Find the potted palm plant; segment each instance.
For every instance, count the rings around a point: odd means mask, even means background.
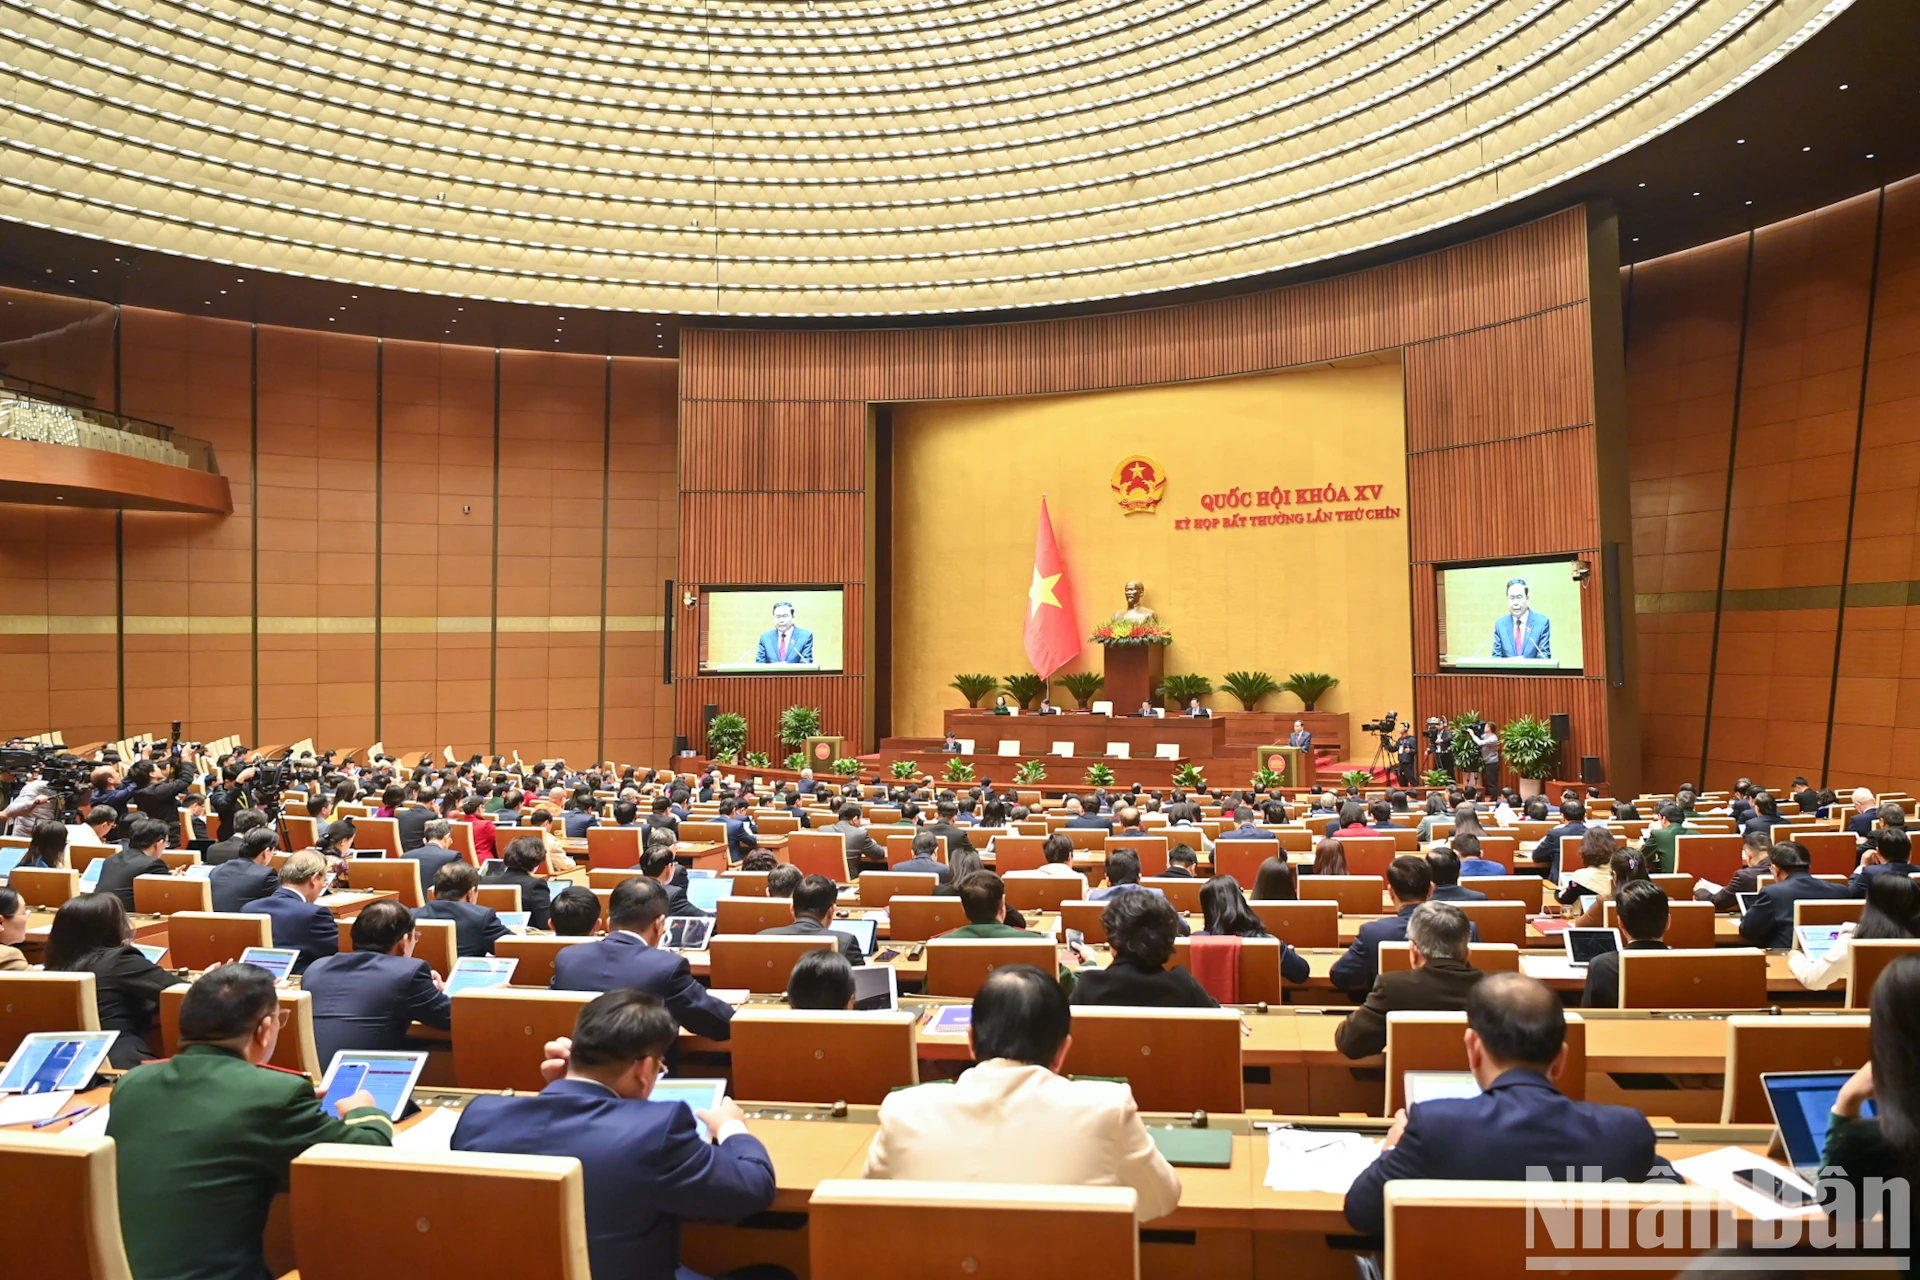
[[[1030,710],[1032,704],[1045,691],[1046,683],[1038,675],[1030,672],[1009,675],[1001,682],[1001,686],[1009,696],[1013,698],[1022,710]]]
[[[1237,699],[1245,711],[1250,712],[1257,710],[1258,704],[1263,698],[1282,691],[1282,686],[1264,671],[1236,671],[1227,673],[1221,685],[1222,690]]]
[[[998,685],[996,678],[988,674],[977,673],[973,674],[959,674],[951,681],[949,687],[955,688],[965,697],[970,708],[977,708],[980,704],[981,699],[996,689]]]
[[[731,764],[736,762],[746,743],[749,727],[746,718],[739,713],[725,712],[716,716],[707,726],[707,746],[710,758],[719,763]]]
[[[1315,711],[1317,702],[1340,683],[1339,679],[1328,674],[1316,672],[1292,673],[1280,687],[1281,691],[1293,694],[1302,702],[1304,711]]]
[[[1074,672],[1061,677],[1054,682],[1067,690],[1074,699],[1078,708],[1084,710],[1104,686],[1105,678],[1101,672]]]
[[[1165,676],[1154,694],[1170,708],[1176,710],[1184,708],[1190,700],[1210,696],[1214,690],[1210,678],[1196,673],[1178,673]]]

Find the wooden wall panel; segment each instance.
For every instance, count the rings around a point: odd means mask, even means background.
[[[692,583],[862,582],[871,553],[854,469],[869,404],[910,400],[1037,395],[1113,389],[1265,371],[1395,348],[1408,348],[1409,517],[1414,550],[1410,576],[1418,622],[1416,670],[1432,672],[1431,561],[1598,549],[1588,213],[1573,209],[1483,239],[1381,267],[1255,294],[1113,314],[999,324],[804,331],[687,330],[682,338],[682,478],[680,578]],[[700,682],[701,696],[678,698],[680,731],[698,737],[698,711],[709,696],[764,702],[763,681]],[[1596,676],[1573,700],[1604,708],[1580,719],[1581,752],[1608,756],[1604,690]],[[1475,687],[1436,677],[1418,685],[1419,715],[1460,711]],[[863,658],[849,626],[846,711],[869,697]],[[1569,681],[1515,681],[1512,707],[1541,714],[1562,708],[1525,704],[1528,691],[1571,697]],[[702,456],[758,447],[759,459]],[[745,491],[758,463],[762,492]],[[837,466],[807,468],[825,456]]]
[[[1524,714],[1545,718],[1558,712],[1570,716],[1571,737],[1562,755],[1560,778],[1577,779],[1581,755],[1592,755],[1589,745],[1606,741],[1606,688],[1604,680],[1572,677],[1519,677],[1416,674],[1414,691],[1422,714],[1452,715],[1471,710],[1499,724]],[[1511,785],[1510,767],[1506,778]]]
[[[676,722],[694,750],[705,752],[703,707],[710,704],[745,716],[749,725],[748,750],[766,752],[777,766],[787,754],[777,735],[779,714],[791,705],[816,707],[821,713],[823,732],[847,736],[850,749],[857,749],[864,704],[865,678],[859,675],[753,676],[686,677],[675,681]]]

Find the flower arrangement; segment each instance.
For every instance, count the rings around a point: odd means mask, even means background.
[[[1090,641],[1108,646],[1171,645],[1173,638],[1170,628],[1158,623],[1132,623],[1111,621],[1097,626],[1089,637]]]

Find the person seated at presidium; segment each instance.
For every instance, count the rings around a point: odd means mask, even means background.
[[[1466,1008],[1471,991],[1484,975],[1468,962],[1471,922],[1456,905],[1430,901],[1417,906],[1408,920],[1409,970],[1379,973],[1363,1005],[1349,1014],[1335,1031],[1335,1044],[1347,1059],[1364,1058],[1384,1051],[1387,1046],[1389,1013],[1408,1010],[1452,1011]]]
[[[254,965],[230,964],[211,971],[190,985],[180,1005],[177,1052],[169,1059],[132,1068],[114,1087],[105,1130],[116,1146],[119,1228],[133,1276],[262,1277],[269,1275],[263,1240],[271,1203],[288,1178],[291,1161],[317,1142],[389,1147],[393,1131],[389,1119],[364,1089],[340,1100],[338,1119],[321,1109],[311,1080],[303,1073],[261,1068],[273,1057],[285,1018],[271,975]]]
[[[1555,1088],[1567,1058],[1565,1015],[1557,995],[1533,978],[1511,972],[1487,974],[1475,984],[1467,1002],[1466,1050],[1468,1066],[1483,1091],[1478,1097],[1421,1102],[1397,1112],[1378,1158],[1353,1183],[1345,1197],[1344,1215],[1355,1230],[1370,1237],[1382,1236],[1385,1226],[1384,1189],[1390,1181],[1410,1179],[1525,1181],[1536,1168],[1557,1182],[1569,1175],[1640,1182],[1663,1163],[1656,1156],[1654,1131],[1645,1116],[1629,1107],[1573,1102]]]
[[[1118,894],[1109,899],[1100,919],[1112,952],[1112,962],[1104,969],[1085,968],[1077,974],[1072,999],[1075,1004],[1218,1008],[1218,1003],[1186,967],[1168,967],[1183,920],[1164,896],[1156,892],[1136,891]]]
[[[310,996],[318,1061],[329,1064],[340,1049],[399,1050],[409,1047],[408,1031],[414,1021],[439,1030],[451,1029],[451,1005],[440,981],[425,960],[412,957],[417,938],[411,911],[391,898],[365,905],[350,927],[353,950],[315,960],[303,976],[302,987]]]
[[[863,1175],[871,1178],[997,1183],[1014,1176],[1029,1184],[1131,1187],[1137,1194],[1136,1219],[1145,1222],[1164,1217],[1179,1204],[1181,1181],[1148,1135],[1125,1083],[1071,1080],[1061,1074],[1071,1045],[1071,1008],[1057,981],[1035,967],[1018,965],[997,969],[975,995],[969,1037],[974,1065],[953,1083],[922,1085],[894,1091],[883,1102]],[[1017,1167],[1009,1167],[1009,1152],[1019,1152]]]
[[[98,892],[72,897],[58,909],[49,931],[43,964],[48,971],[87,972],[94,974],[98,1028],[120,1032],[109,1052],[108,1065],[123,1071],[155,1055],[150,1037],[157,1019],[160,992],[179,981],[174,974],[155,965],[131,945],[132,929],[122,902],[112,893]]]
[[[677,1042],[676,1020],[655,996],[621,988],[595,997],[580,1010],[570,1037],[548,1044],[541,1071],[549,1083],[536,1095],[475,1097],[464,1107],[450,1144],[453,1150],[572,1157],[580,1161],[590,1270],[595,1277],[692,1277],[679,1263],[680,1220],[734,1221],[770,1208],[776,1191],[774,1168],[765,1147],[748,1132],[744,1112],[728,1097],[709,1112],[694,1113],[684,1102],[650,1100]],[[702,1139],[695,1119],[706,1125],[708,1136]]]
[[[474,868],[462,860],[443,865],[433,881],[433,897],[416,912],[416,919],[451,921],[455,926],[456,953],[461,957],[491,957],[498,940],[512,935],[495,910],[478,903],[479,874]]]
[[[827,927],[838,900],[838,884],[818,874],[804,876],[792,894],[794,920],[792,924],[770,927],[759,931],[759,935],[832,936],[840,952],[850,965],[863,965],[864,959],[857,940],[852,934],[831,931]]]
[[[658,946],[665,929],[667,894],[660,882],[644,876],[625,879],[612,890],[608,904],[608,934],[598,941],[562,948],[555,957],[551,989],[600,992],[629,987],[660,999],[675,1022],[698,1035],[720,1042],[729,1039],[732,1008],[712,995],[692,976],[687,958]]]
[[[280,872],[280,882],[273,894],[248,902],[241,911],[269,916],[272,946],[300,951],[292,972],[303,975],[314,960],[339,953],[339,939],[336,919],[329,909],[318,905],[318,899],[325,894],[328,882],[327,861],[311,850],[290,855]]]

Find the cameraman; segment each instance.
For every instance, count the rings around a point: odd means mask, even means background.
[[[209,806],[219,819],[219,829],[224,838],[235,832],[235,822],[240,811],[255,807],[247,785],[257,773],[257,767],[245,763],[245,752],[235,752],[222,764],[222,779],[209,796]]]
[[[183,775],[183,765],[189,762],[177,744],[172,754],[159,764],[151,760],[137,761],[129,771],[126,779],[134,788],[131,799],[143,817],[167,825],[169,845],[178,845],[179,821],[178,805],[180,796],[191,787],[190,777]]]
[[[1433,758],[1435,768],[1450,775],[1455,773],[1454,738],[1450,725],[1442,721],[1436,726],[1430,724],[1429,729],[1430,750]]]
[[[1395,743],[1395,753],[1397,757],[1397,770],[1400,787],[1412,787],[1415,782],[1415,773],[1418,744],[1409,721],[1401,725],[1401,735]]]
[[[57,821],[60,815],[60,796],[41,775],[42,762],[36,759],[0,766],[0,785],[4,785],[9,794],[5,808],[0,811],[0,821],[10,821],[9,834],[18,837],[30,837],[35,826],[43,820]]]
[[[133,789],[124,779],[123,771],[116,759],[93,769],[90,778],[91,793],[80,807],[81,811],[90,814],[95,807],[104,806],[111,808],[124,820]]]

